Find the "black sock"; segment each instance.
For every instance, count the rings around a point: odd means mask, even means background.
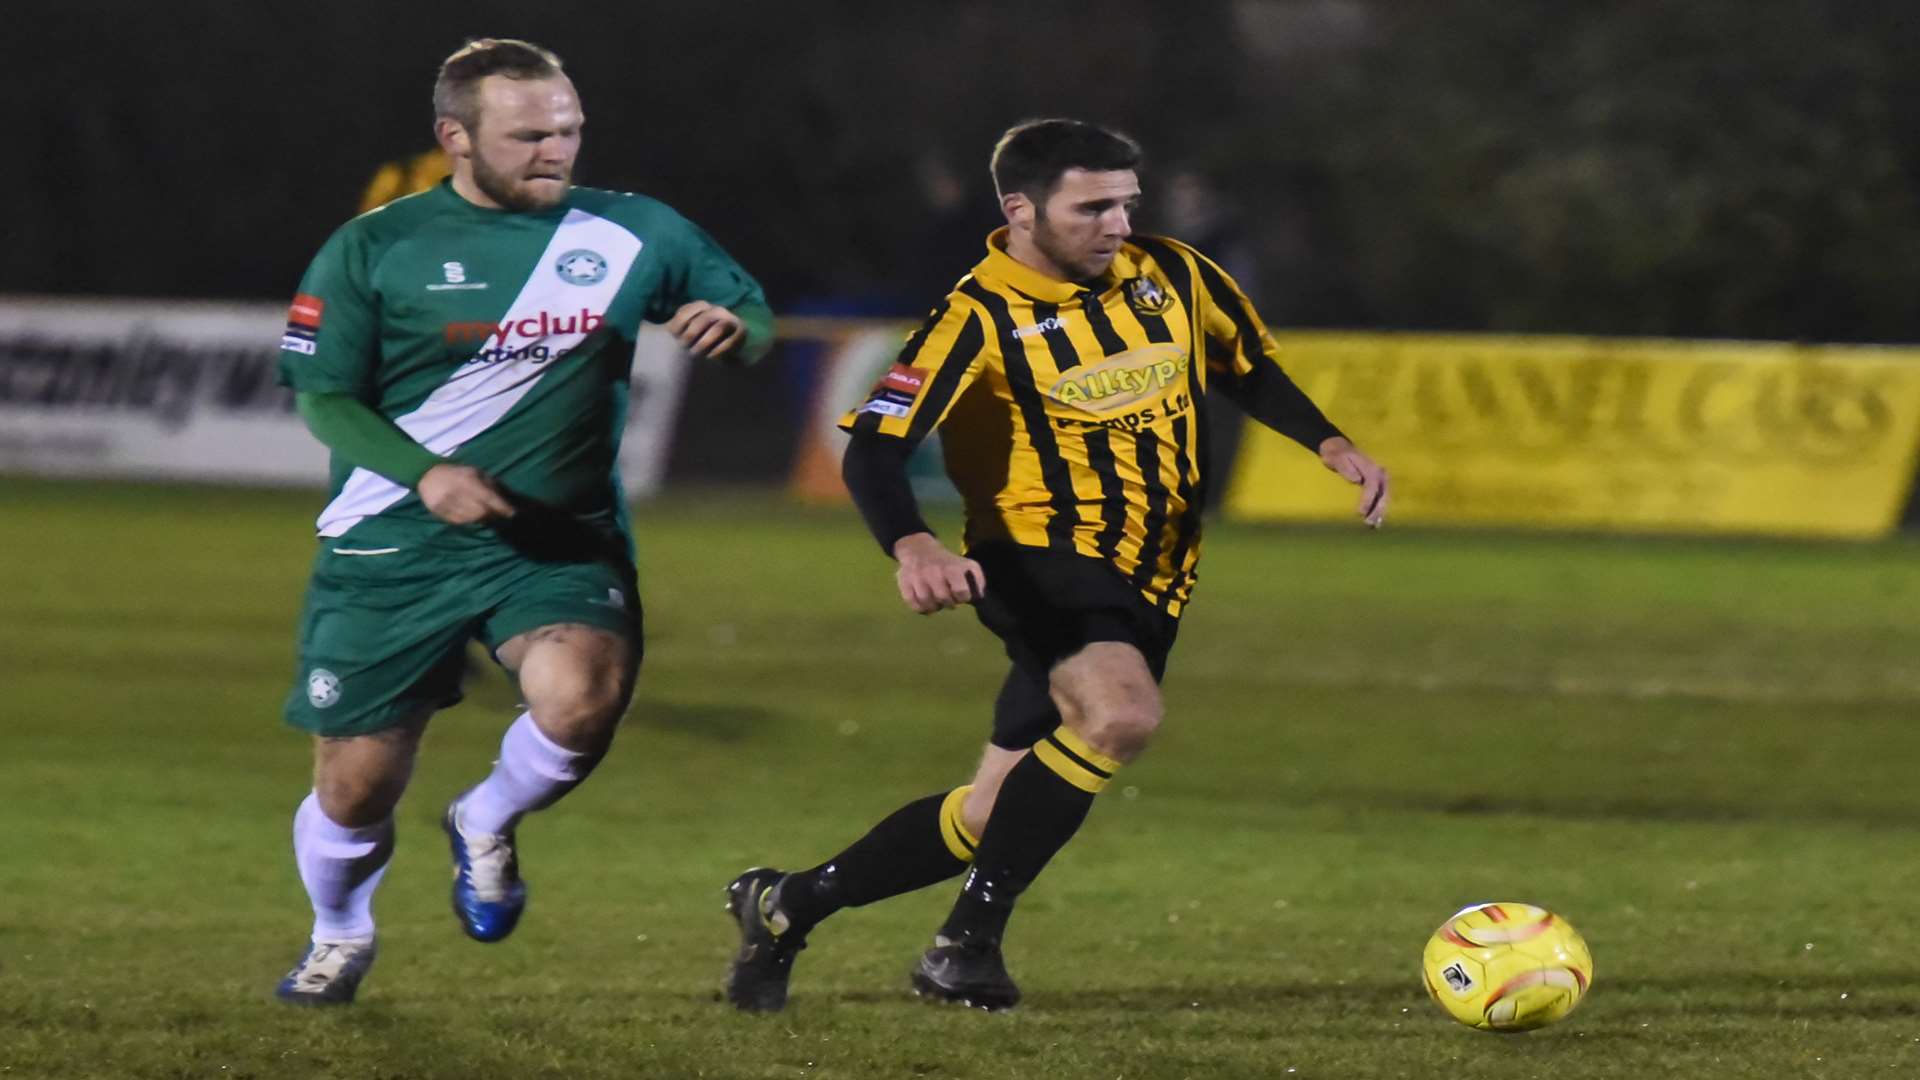
[[[1105,786],[1119,763],[1097,752],[1063,725],[1040,743],[1006,775],[959,897],[939,935],[954,942],[999,942],[1020,894],[1076,832],[1089,813],[1095,794]]]
[[[896,810],[842,852],[817,867],[788,876],[779,887],[778,906],[793,925],[803,931],[844,907],[857,907],[947,880],[965,869],[975,843],[960,820],[960,809],[970,788],[965,787],[920,798]]]

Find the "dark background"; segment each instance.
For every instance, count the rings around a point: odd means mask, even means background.
[[[1070,113],[1128,128],[1147,143],[1150,205],[1140,225],[1193,238],[1243,275],[1273,321],[1284,325],[1606,333],[1900,342],[1920,340],[1920,63],[1920,20],[1911,1],[1663,0],[1538,3],[1520,0],[1018,3],[472,3],[456,7],[356,4],[12,5],[9,165],[0,181],[11,214],[0,254],[0,292],[280,299],[329,230],[350,215],[375,166],[431,146],[429,92],[437,62],[470,35],[526,36],[555,48],[567,62],[590,116],[580,181],[656,194],[707,226],[764,282],[781,310],[918,312],[976,257],[980,234],[997,220],[984,163],[997,132],[1026,116]]]

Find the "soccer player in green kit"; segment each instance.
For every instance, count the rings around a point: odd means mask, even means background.
[[[477,637],[516,679],[527,710],[506,730],[493,771],[449,805],[443,819],[454,862],[453,907],[467,935],[496,942],[513,930],[526,900],[514,842],[516,822],[575,788],[605,753],[629,701],[641,651],[641,614],[615,461],[639,323],[663,322],[693,356],[755,360],[771,345],[772,317],[759,286],[703,232],[663,204],[641,196],[571,186],[584,120],[575,90],[553,53],[522,41],[479,39],[445,60],[434,89],[437,138],[453,164],[448,181],[346,223],[327,241],[301,282],[282,342],[282,373],[308,426],[332,451],[333,496],[317,522],[320,542],[300,626],[298,677],[285,705],[287,721],[314,734],[314,784],[294,816],[295,857],[315,913],[311,946],[276,992],[291,1004],[347,1004],[376,955],[371,900],[394,846],[393,816],[429,715],[456,700],[465,644]]]

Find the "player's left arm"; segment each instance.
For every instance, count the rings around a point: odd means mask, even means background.
[[[1199,305],[1210,377],[1248,416],[1317,453],[1324,466],[1360,488],[1357,513],[1369,527],[1383,524],[1389,496],[1388,473],[1341,432],[1282,368],[1279,346],[1244,293],[1223,268],[1189,248],[1197,273],[1196,301]]]
[[[755,363],[770,350],[774,337],[774,315],[766,304],[743,303],[731,308],[697,299],[681,305],[665,325],[691,356],[698,358],[710,357],[747,364]]]
[[[749,365],[768,353],[774,341],[774,315],[759,284],[705,231],[681,217],[677,247],[661,304],[666,327],[695,358],[714,358]]]

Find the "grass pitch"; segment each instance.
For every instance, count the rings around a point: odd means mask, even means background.
[[[818,861],[903,801],[960,782],[970,770],[1002,663],[992,638],[964,613],[917,619],[897,604],[887,566],[850,514],[795,511],[772,499],[664,500],[638,512],[650,643],[636,706],[612,758],[586,787],[520,832],[532,905],[514,939],[488,947],[461,938],[448,911],[438,810],[488,766],[514,696],[491,672],[430,731],[381,900],[382,958],[353,1009],[319,1014],[280,1007],[269,991],[301,949],[308,917],[288,848],[289,815],[308,783],[305,739],[280,725],[314,496],[8,481],[0,497],[0,1077],[1286,1077],[1858,1077],[1920,1073],[1919,846],[1920,550],[1909,542],[1867,547],[1216,527],[1168,682],[1169,722],[1154,750],[1122,775],[1020,909],[1008,950],[1028,1003],[1004,1017],[923,1006],[907,996],[904,973],[945,910],[949,886],[845,914],[815,933],[784,1015],[740,1017],[715,1000],[732,942],[719,887],[745,865]],[[1581,928],[1597,957],[1594,993],[1566,1023],[1528,1036],[1496,1037],[1456,1027],[1426,1000],[1416,969],[1423,939],[1455,908],[1480,899],[1535,900]]]

